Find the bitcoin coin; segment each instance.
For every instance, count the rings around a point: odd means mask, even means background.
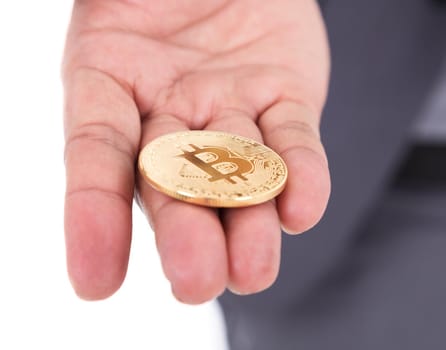
[[[206,131],[185,131],[164,135],[154,140],[145,146],[140,153],[138,163],[139,170],[146,182],[159,191],[180,200],[205,206],[216,207],[239,207],[257,204],[267,201],[275,197],[284,189],[287,177],[287,168],[281,157],[269,148],[262,144],[247,138],[222,132]]]

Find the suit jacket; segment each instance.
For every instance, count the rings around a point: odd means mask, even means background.
[[[322,122],[322,136],[328,155],[332,178],[332,195],[325,215],[319,224],[309,232],[296,237],[283,236],[282,262],[279,278],[273,286],[265,292],[237,301],[235,296],[227,294],[221,300],[223,306],[229,308],[235,303],[240,312],[254,310],[271,314],[298,309],[311,302],[335,275],[336,267],[351,243],[356,239],[356,229],[388,184],[412,141],[410,137],[410,129],[414,120],[418,117],[433,86],[446,56],[446,10],[439,0],[328,0],[320,1],[328,30],[332,53],[332,73],[330,91]]]

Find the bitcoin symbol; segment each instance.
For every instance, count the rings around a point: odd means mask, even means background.
[[[200,148],[192,144],[189,145],[195,150],[193,152],[185,151],[179,156],[184,158],[211,176],[208,180],[212,182],[224,179],[225,180],[232,184],[237,184],[231,177],[235,176],[245,181],[248,179],[242,175],[253,170],[253,164],[249,161],[243,158],[233,156],[230,152],[222,148],[214,147],[206,147]]]

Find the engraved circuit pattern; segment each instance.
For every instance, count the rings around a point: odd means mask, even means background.
[[[139,162],[140,171],[149,184],[158,190],[175,198],[197,204],[218,207],[233,207],[257,204],[269,200],[281,192],[284,188],[287,176],[286,166],[282,159],[274,152],[265,146],[254,141],[246,138],[221,132],[201,131],[187,131],[163,136],[153,141],[143,149],[140,155]]]

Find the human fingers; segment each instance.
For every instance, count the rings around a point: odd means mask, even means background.
[[[98,299],[107,297],[119,288],[126,274],[131,238],[131,212],[134,184],[134,161],[139,143],[140,133],[139,115],[131,97],[118,83],[109,76],[93,69],[79,68],[65,73],[64,82],[66,103],[65,116],[65,134],[66,140],[65,155],[66,177],[65,216],[65,230],[68,272],[74,289],[79,296],[86,299]]]
[[[261,115],[258,121],[265,143],[281,155],[288,167],[288,178],[286,187],[283,193],[278,197],[277,206],[283,228],[287,233],[299,233],[307,230],[316,224],[320,219],[326,207],[330,191],[330,181],[329,170],[325,152],[319,137],[319,115],[312,109],[302,104],[290,101],[282,101],[272,106]]]
[[[267,288],[273,283],[277,276],[280,263],[280,250],[281,234],[279,218],[273,200],[268,202],[248,207],[231,209],[224,209],[221,216],[226,235],[228,254],[229,279],[228,284],[232,291],[239,294],[248,294],[258,292]],[[254,121],[255,117],[249,111],[233,110],[223,110],[216,115],[205,129],[209,130],[224,131],[250,138],[262,143],[262,138],[259,130]]]
[[[138,182],[138,200],[149,218],[156,237],[157,246],[165,275],[171,284],[173,293],[180,301],[191,304],[198,304],[214,298],[223,292],[227,283],[227,267],[226,246],[224,232],[219,219],[217,210],[190,204],[169,197],[152,189],[139,175]],[[142,147],[155,138],[168,133],[188,129],[184,123],[171,115],[162,114],[146,117],[143,123]]]

